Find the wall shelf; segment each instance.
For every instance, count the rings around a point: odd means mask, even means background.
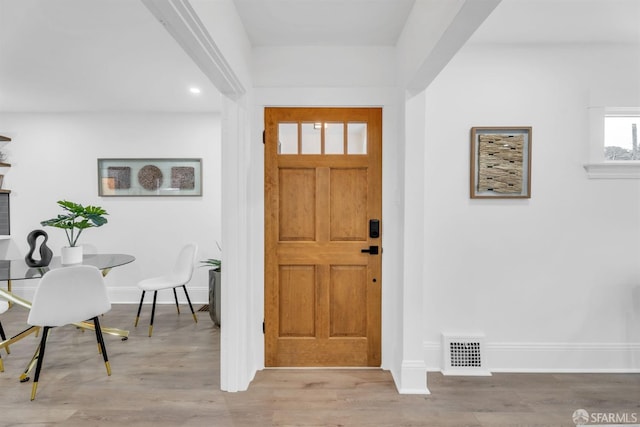
[[[0,189],[0,239],[6,239],[10,238],[10,196],[11,191],[7,189]],[[11,141],[11,138],[0,135],[0,147]],[[0,168],[7,168],[11,167],[11,164],[3,162],[0,162]],[[2,183],[2,179],[0,179],[0,186]]]

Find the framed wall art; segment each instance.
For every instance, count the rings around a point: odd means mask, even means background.
[[[472,127],[471,134],[470,198],[494,198],[498,199],[511,198],[531,198],[531,153],[532,127]]]
[[[161,158],[139,159],[105,158],[98,160],[98,194],[105,197],[112,196],[202,196],[202,160],[197,158],[183,158],[169,159]]]

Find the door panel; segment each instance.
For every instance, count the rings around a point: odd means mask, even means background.
[[[330,300],[330,308],[331,316],[330,320],[331,330],[330,337],[366,337],[366,306],[360,302],[366,301],[367,295],[366,289],[367,285],[367,272],[365,266],[345,266],[333,265],[331,269],[330,281],[331,285]]]
[[[381,219],[381,108],[265,108],[265,366],[379,366],[381,362],[380,340],[381,272],[381,254],[375,255],[361,252],[373,245],[381,247],[381,237],[369,238],[369,219]]]
[[[315,169],[280,169],[279,174],[280,191],[279,196],[280,204],[278,212],[279,214],[279,241],[302,240],[310,241],[315,240],[315,198],[316,194]]]
[[[314,266],[284,265],[280,267],[279,281],[280,311],[279,320],[280,330],[279,335],[283,337],[311,337],[315,335],[315,310],[316,300],[315,291],[316,287],[315,270]]]
[[[367,241],[367,236],[368,215],[367,206],[367,169],[332,169],[330,175],[330,217],[331,241],[348,240]]]

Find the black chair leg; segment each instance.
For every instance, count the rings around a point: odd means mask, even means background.
[[[43,331],[41,339],[40,346],[34,379],[32,387],[31,398],[32,402],[35,398],[36,392],[42,365],[44,357],[46,341],[48,336],[49,330],[52,328],[44,326]]]
[[[155,314],[156,303],[157,295],[158,291],[154,291],[154,294],[152,308],[151,319],[149,329],[149,337],[153,336],[152,335],[154,318]]]
[[[2,324],[0,321],[0,338],[4,341],[7,339],[5,333],[5,332],[2,326]],[[9,353],[10,355],[10,351],[9,346],[6,346],[5,349],[8,355]]]
[[[134,327],[137,327],[140,316],[142,306],[146,291],[142,291],[142,293],[136,318],[135,322]]]
[[[174,297],[178,314],[180,314],[180,310],[178,300],[176,289],[174,286],[173,291]]]
[[[95,328],[96,338],[105,363],[106,368],[108,376],[112,375],[111,374],[111,370],[110,365],[107,354],[102,332],[101,330],[100,323],[98,317],[93,318]]]
[[[197,317],[195,313],[191,302],[185,285],[182,285],[182,287],[186,296],[188,303],[194,319],[196,324],[198,322]],[[175,291],[175,288],[174,289]]]

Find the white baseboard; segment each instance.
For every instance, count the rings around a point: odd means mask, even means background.
[[[139,304],[141,293],[140,289],[135,286],[124,287],[107,286],[109,298],[113,304]],[[189,296],[193,305],[200,304],[208,304],[209,300],[209,291],[208,287],[187,285]],[[16,286],[15,281],[12,292],[21,297],[31,301],[35,292],[36,282],[32,285]],[[175,304],[173,293],[171,290],[158,291],[157,304]],[[180,303],[187,303],[183,290],[177,289],[178,299]],[[152,293],[148,293],[145,297],[145,303],[152,303],[153,299]]]
[[[427,387],[426,368],[422,360],[404,360],[398,373],[392,372],[397,389],[400,394],[431,394]]]
[[[640,343],[493,343],[487,342],[486,347],[488,368],[490,372],[523,372],[540,373],[544,372],[563,373],[640,373]],[[441,344],[437,342],[423,342],[423,349],[426,365],[428,371],[442,371],[443,367]]]
[[[113,304],[118,304],[139,303],[141,295],[141,291],[136,287],[109,287],[108,291],[110,299]],[[199,287],[187,286],[188,291],[192,304],[208,304],[208,287]],[[173,293],[170,289],[158,291],[157,304],[175,304]],[[188,303],[182,289],[178,288],[177,292],[179,303]],[[153,300],[153,294],[149,292],[145,296],[145,303],[151,303]]]
[[[423,351],[425,362],[426,368],[428,372],[442,372],[444,365],[442,358],[442,347],[441,342],[423,342]]]

